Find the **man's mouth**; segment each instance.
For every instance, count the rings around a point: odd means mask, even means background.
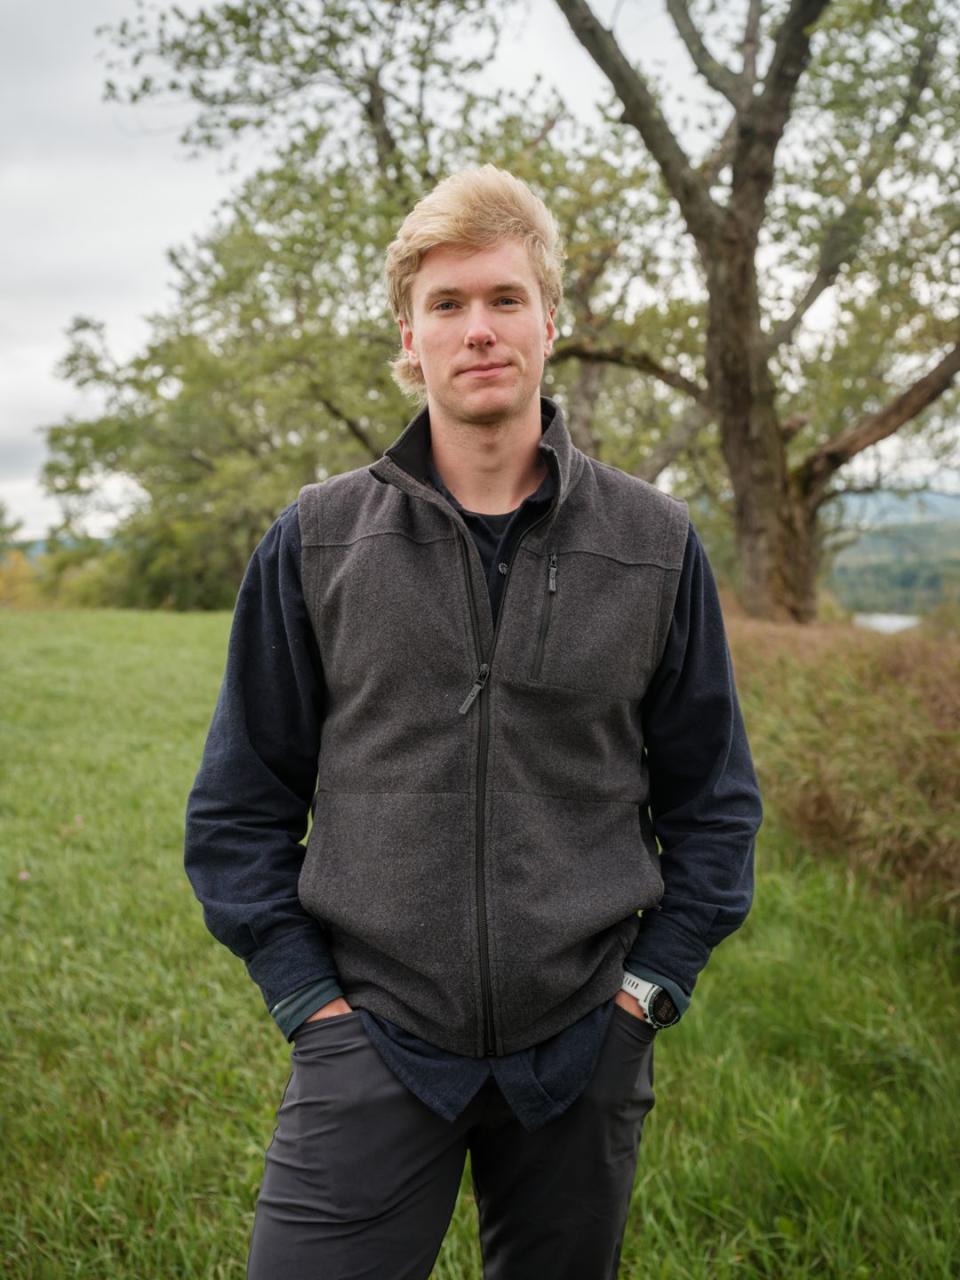
[[[502,371],[510,367],[508,363],[498,363],[496,364],[490,364],[473,366],[461,371],[464,374],[470,375],[481,378],[493,376]]]

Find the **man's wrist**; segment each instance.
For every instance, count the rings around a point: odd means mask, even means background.
[[[678,983],[672,975],[666,974],[661,970],[652,968],[635,961],[629,955],[624,962],[624,977],[628,973],[662,988],[668,992],[681,1015],[685,1014],[691,1003],[691,998],[686,989]]]
[[[626,971],[620,988],[635,999],[646,1020],[656,1029],[668,1027],[676,1024],[681,1016],[680,1011],[667,990],[659,985],[648,981]]]
[[[285,1037],[289,1040],[296,1029],[308,1017],[343,994],[337,979],[328,977],[304,985],[276,1004],[270,1012]]]
[[[614,996],[614,1002],[638,1020],[646,1021],[646,1013],[635,997],[621,988]]]
[[[341,996],[320,1006],[303,1021],[311,1022],[352,1012],[352,1008],[347,1002],[345,998]]]

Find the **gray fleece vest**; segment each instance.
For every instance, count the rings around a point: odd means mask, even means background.
[[[426,479],[430,421],[421,412],[377,463],[304,487],[298,496],[304,597],[319,647],[326,693],[313,820],[298,886],[301,904],[326,927],[345,997],[441,1048],[471,1056],[517,1052],[560,1031],[617,992],[642,911],[658,904],[663,888],[647,807],[648,783],[640,711],[644,691],[661,658],[672,616],[688,526],[686,505],[575,448],[558,407],[543,401],[554,414],[539,443],[557,486],[552,505],[517,543],[495,630],[482,563],[466,523]]]

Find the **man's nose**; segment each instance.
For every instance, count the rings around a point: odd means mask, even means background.
[[[479,309],[475,309],[470,313],[464,337],[465,344],[471,347],[491,345],[496,342],[496,335],[485,312]]]

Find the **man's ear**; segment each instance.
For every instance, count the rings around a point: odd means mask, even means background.
[[[552,308],[548,311],[546,321],[544,354],[546,358],[550,356],[556,334],[555,316],[556,308]]]
[[[419,366],[419,357],[415,349],[414,338],[413,331],[407,322],[401,318],[398,322],[400,328],[402,345],[408,356],[410,363],[415,366]]]

